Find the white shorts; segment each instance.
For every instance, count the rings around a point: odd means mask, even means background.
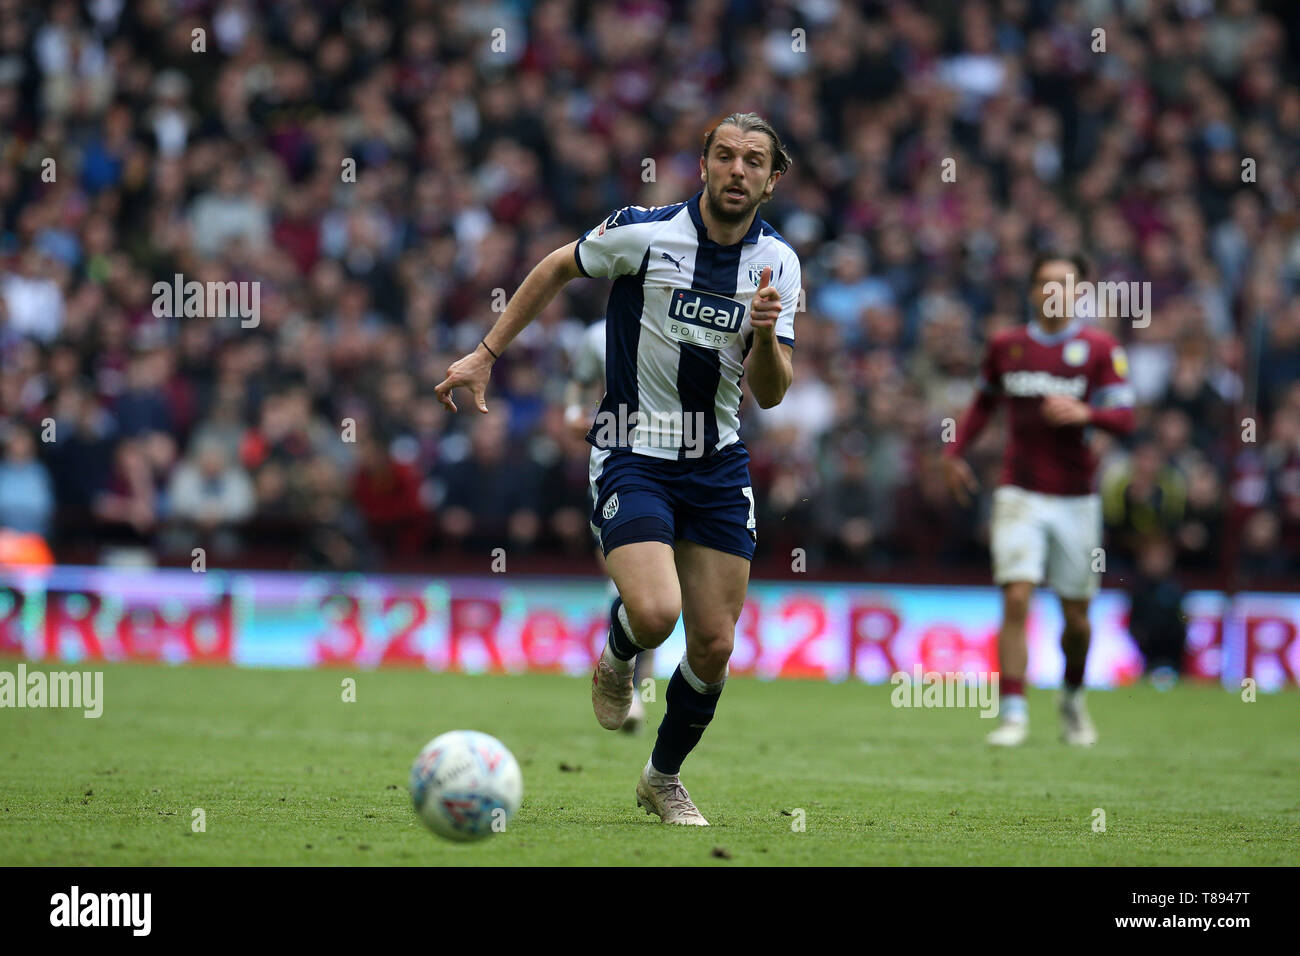
[[[1090,599],[1098,590],[1100,577],[1094,567],[1105,567],[1097,560],[1101,555],[1102,513],[1100,495],[1062,496],[1045,494],[1003,484],[994,491],[990,531],[994,581],[999,584],[1026,580],[1040,586],[1045,583],[1063,599]]]

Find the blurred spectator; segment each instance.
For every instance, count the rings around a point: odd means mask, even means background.
[[[1162,689],[1175,681],[1181,673],[1186,633],[1186,618],[1183,612],[1184,593],[1173,577],[1175,549],[1169,538],[1157,533],[1142,538],[1137,547],[1137,569],[1129,586],[1130,602],[1129,630],[1144,658],[1146,674]]]
[[[818,291],[815,306],[821,315],[846,327],[856,324],[867,309],[886,308],[893,305],[893,291],[887,283],[869,275],[866,250],[860,239],[844,238],[829,249],[832,262],[829,279]]]
[[[228,531],[253,516],[256,501],[253,483],[245,471],[231,460],[224,445],[219,441],[210,439],[196,444],[190,455],[176,466],[168,490],[168,500],[171,518],[205,537],[219,531]],[[223,543],[230,539],[222,537]]]
[[[846,436],[835,450],[835,464],[824,493],[819,496],[818,530],[828,543],[828,560],[866,564],[874,551],[878,554],[881,544],[881,525],[884,510],[874,496],[867,470],[864,435]]]
[[[419,498],[419,477],[408,463],[396,461],[385,447],[374,437],[365,437],[359,444],[359,464],[353,480],[352,496],[366,521],[370,537],[377,546],[400,557],[409,557],[419,550],[427,532],[424,526],[424,514]]]
[[[1172,533],[1183,519],[1186,500],[1186,482],[1180,473],[1166,462],[1157,443],[1146,439],[1136,447],[1128,460],[1102,478],[1104,521],[1112,536],[1113,549],[1108,549],[1108,555],[1131,563],[1135,557],[1137,545],[1147,535]]]
[[[74,383],[58,392],[53,405],[54,440],[46,448],[46,456],[62,518],[74,527],[88,525],[92,506],[97,495],[108,482],[113,460],[115,429],[111,418],[92,395],[78,384]]]
[[[214,188],[197,199],[191,211],[190,233],[197,253],[206,256],[212,256],[225,250],[229,243],[241,243],[253,250],[258,250],[265,244],[270,233],[269,213],[256,197],[248,194],[246,179],[238,166],[228,162],[220,165],[216,170]]]
[[[1280,520],[1273,512],[1260,510],[1250,514],[1244,523],[1241,544],[1241,566],[1248,582],[1259,577],[1284,575],[1296,569],[1280,549]]]
[[[140,353],[131,359],[127,369],[125,390],[116,399],[115,414],[120,434],[128,438],[151,432],[169,432],[174,428],[168,401],[162,389],[165,364],[164,352]]]
[[[150,544],[159,518],[159,502],[148,457],[142,439],[123,439],[115,446],[112,465],[103,487],[98,490],[93,502],[93,513],[102,526],[102,535],[112,540],[141,544]],[[178,471],[173,478],[173,484],[183,473]]]
[[[20,256],[17,263],[0,275],[0,295],[3,299],[8,328],[13,333],[30,336],[42,342],[50,342],[57,336],[62,325],[64,312],[63,286],[52,258],[34,249],[29,249]]]
[[[300,566],[310,570],[362,571],[374,569],[376,557],[374,549],[367,535],[363,518],[347,496],[340,470],[331,460],[318,455],[304,466],[302,486],[308,529]]]
[[[0,528],[46,536],[49,532],[55,503],[52,483],[46,468],[35,456],[36,442],[31,432],[25,426],[15,425],[4,431],[4,456],[0,463]]]
[[[530,457],[542,474],[539,487],[539,512],[546,524],[545,531],[558,549],[569,555],[584,555],[590,553],[593,545],[590,529],[589,447],[584,438],[566,425],[563,406],[553,405],[547,410],[543,433],[530,442]]]
[[[533,464],[513,451],[513,446],[507,443],[508,423],[503,412],[476,419],[471,429],[469,456],[449,465],[445,472],[446,491],[440,515],[441,532],[453,544],[478,550],[506,546],[527,551],[535,543],[541,530],[541,521],[538,509],[539,473]]]
[[[1267,480],[1267,505],[1276,519],[1279,549],[1290,571],[1300,570],[1300,403],[1287,405],[1279,410],[1273,419],[1268,440],[1262,451]]]
[[[898,490],[890,509],[893,547],[897,557],[915,562],[915,566],[951,568],[982,561],[987,552],[974,535],[948,491],[936,453],[930,454],[918,467],[913,481]]]
[[[1222,482],[1212,466],[1202,461],[1192,466],[1187,479],[1186,507],[1175,534],[1177,549],[1177,566],[1202,571],[1218,569],[1223,551],[1223,531],[1224,515]]]

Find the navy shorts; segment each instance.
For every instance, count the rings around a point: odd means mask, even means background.
[[[624,449],[592,450],[591,481],[594,504],[590,524],[604,555],[623,544],[657,540],[672,546],[681,539],[752,560],[756,544],[756,528],[748,452],[740,441],[709,457],[678,460],[654,458]]]

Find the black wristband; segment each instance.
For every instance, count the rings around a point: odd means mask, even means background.
[[[488,352],[493,356],[494,360],[498,360],[500,356],[491,349],[486,343],[485,338],[481,339],[481,343]]]

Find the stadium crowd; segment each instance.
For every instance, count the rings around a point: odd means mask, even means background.
[[[1099,279],[1151,282],[1150,324],[1110,321],[1129,353],[1141,427],[1128,443],[1097,436],[1112,571],[1148,548],[1173,549],[1178,567],[1241,583],[1300,572],[1300,37],[1262,0],[907,3],[834,0],[568,0],[359,2],[211,0],[0,0],[0,526],[44,535],[63,560],[95,560],[124,545],[185,563],[198,540],[220,561],[306,568],[406,568],[487,548],[590,560],[586,442],[563,423],[563,387],[584,327],[604,314],[607,282],[573,282],[497,363],[487,416],[445,413],[432,394],[450,362],[474,346],[533,263],[623,205],[674,202],[696,193],[702,134],[727,111],[757,109],[781,130],[796,162],[761,212],[800,252],[808,301],[796,320],[795,383],[780,407],[741,411],[758,496],[760,549],[777,566],[804,547],[809,569],[987,571],[986,517],[1004,435],[994,426],[972,452],[985,492],[973,511],[952,504],[938,467],[942,432],[970,399],[984,339],[1026,318],[1027,267],[1043,246],[1085,249]],[[160,317],[155,284],[184,281],[258,283],[258,317]]]

